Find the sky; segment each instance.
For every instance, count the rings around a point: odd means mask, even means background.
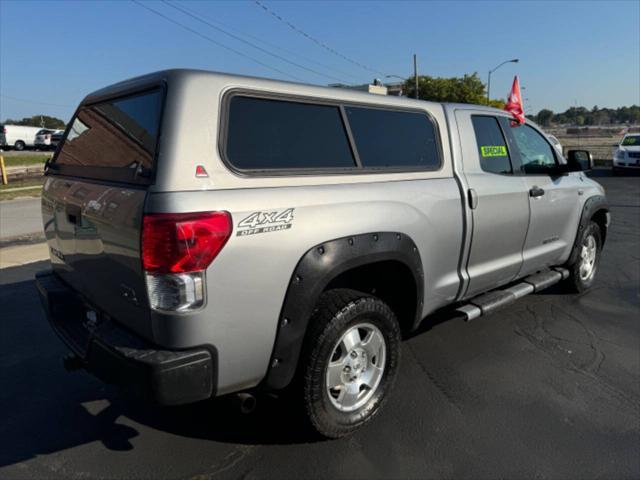
[[[491,98],[506,98],[515,74],[520,78],[527,113],[537,113],[542,107],[561,112],[571,106],[616,107],[640,103],[640,1],[515,1],[407,2],[355,1],[293,2],[259,0],[262,4],[300,31],[296,31],[253,1],[181,1],[172,4],[259,47],[258,49],[194,19],[165,2],[141,0],[142,6],[132,1],[34,1],[0,0],[0,120],[45,114],[69,120],[75,106],[87,93],[115,82],[165,68],[196,68],[325,85],[336,82],[362,84],[379,77],[385,82],[398,81],[385,75],[410,76],[413,70],[413,53],[417,54],[419,74],[448,77],[477,72],[485,83],[488,70],[508,59],[519,58],[519,64],[508,63],[492,74]]]

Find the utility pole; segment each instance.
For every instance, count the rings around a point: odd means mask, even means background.
[[[415,98],[418,99],[419,97],[419,92],[418,87],[419,83],[418,81],[417,60],[417,56],[415,53],[413,56],[414,69],[415,89]]]

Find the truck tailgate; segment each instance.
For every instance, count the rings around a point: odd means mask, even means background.
[[[98,309],[106,312],[115,320],[124,324],[145,337],[151,338],[148,305],[140,257],[140,240],[145,191],[63,178],[49,177],[45,184],[42,200],[43,221],[53,269],[66,283],[79,292]]]
[[[81,294],[90,306],[150,340],[153,340],[148,302],[141,258],[141,237],[144,207],[148,186],[153,182],[164,92],[162,87],[151,87],[142,91],[121,96],[109,97],[80,107],[67,130],[62,144],[47,169],[47,176],[42,195],[42,207],[44,226],[54,272],[66,283]]]

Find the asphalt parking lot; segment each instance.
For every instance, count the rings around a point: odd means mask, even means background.
[[[287,404],[271,398],[262,399],[255,414],[243,416],[221,401],[167,410],[142,404],[82,372],[66,374],[60,361],[66,350],[47,325],[32,281],[35,271],[46,267],[45,261],[0,272],[0,478],[261,478],[547,478],[640,478],[640,178],[611,176],[601,171],[594,172],[607,189],[613,220],[594,289],[580,296],[566,295],[558,288],[523,298],[509,308],[472,322],[430,320],[421,331],[403,344],[400,380],[384,412],[371,424],[349,439],[320,442],[301,431]]]

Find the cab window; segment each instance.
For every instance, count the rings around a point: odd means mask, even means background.
[[[513,126],[511,132],[514,138],[516,146],[520,154],[524,173],[529,174],[544,174],[548,173],[555,168],[557,164],[555,155],[551,146],[538,131],[527,125]]]
[[[425,113],[402,111],[365,107],[349,106],[345,108],[349,123],[362,164],[364,168],[401,168],[427,170],[437,170],[441,164],[437,144],[437,135],[434,123]]]
[[[486,172],[498,174],[512,174],[513,171],[506,142],[498,122],[497,118],[490,116],[477,116],[473,115],[472,120],[476,138],[481,169]]]
[[[337,105],[324,105],[235,95],[230,100],[226,152],[227,159],[236,169],[251,170],[314,169],[356,168],[356,166],[340,111]]]

